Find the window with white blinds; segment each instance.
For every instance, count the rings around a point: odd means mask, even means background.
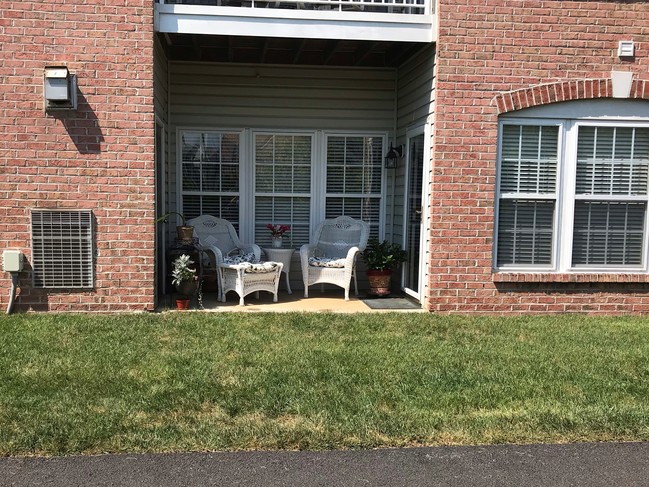
[[[269,246],[271,242],[271,235],[266,226],[270,224],[277,225],[289,225],[290,231],[283,236],[289,247],[296,247],[309,242],[311,205],[312,136],[297,134],[269,134],[255,133],[254,138],[255,193],[254,209],[255,215],[255,241],[262,246]]]
[[[226,219],[238,228],[239,214],[239,156],[240,134],[235,132],[201,131],[182,131],[180,137],[182,212],[187,219],[207,214]]]
[[[649,149],[649,128],[580,126],[578,130],[576,185],[572,260],[573,266],[642,266],[648,189]]]
[[[542,126],[522,125],[502,125],[498,219],[498,233],[497,266],[502,267],[511,265],[548,266],[552,265],[557,175],[559,127],[555,125]]]
[[[324,219],[346,215],[369,223],[372,236],[382,237],[383,187],[383,162],[386,133],[355,134],[299,130],[272,131],[263,129],[219,130],[178,129],[177,152],[179,182],[177,188],[181,196],[179,210],[189,219],[206,213],[232,222],[241,239],[266,247],[271,245],[271,234],[266,225],[289,225],[291,230],[283,236],[284,248],[297,248],[308,242],[317,225]]]
[[[649,127],[648,123],[568,120],[540,122],[505,120],[500,127],[500,147],[497,225],[494,263],[497,268],[541,268],[560,271],[577,270],[582,271],[647,270],[647,245],[646,230],[649,199]]]
[[[370,235],[378,237],[381,207],[383,146],[383,138],[376,136],[335,136],[331,135],[327,137],[326,154],[326,191],[325,218],[334,218],[341,215],[345,215],[357,219],[362,219],[370,225]]]

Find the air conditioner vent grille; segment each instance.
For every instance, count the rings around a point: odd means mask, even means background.
[[[34,210],[32,214],[32,251],[33,283],[34,287],[43,288],[90,288],[94,287],[93,276],[93,241],[92,214],[90,210],[74,211],[56,211]]]

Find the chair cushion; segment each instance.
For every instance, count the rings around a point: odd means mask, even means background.
[[[224,263],[229,265],[233,265],[245,263],[256,263],[256,259],[254,253],[244,254],[224,257]]]
[[[310,257],[308,262],[310,266],[318,267],[339,268],[344,268],[346,263],[346,259],[342,258],[343,259],[336,259],[321,257]]]
[[[245,273],[266,273],[275,271],[277,267],[277,262],[262,262],[260,263],[249,263],[247,267],[244,270]]]

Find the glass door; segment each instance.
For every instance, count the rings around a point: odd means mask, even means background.
[[[408,147],[405,179],[404,238],[404,247],[408,254],[408,259],[403,268],[403,277],[402,284],[404,292],[417,299],[421,300],[422,264],[423,212],[424,208],[423,187],[425,142],[424,127],[408,132]]]

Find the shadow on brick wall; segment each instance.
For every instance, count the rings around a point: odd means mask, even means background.
[[[82,93],[78,90],[78,106],[77,110],[68,110],[52,111],[48,113],[54,118],[61,121],[80,154],[96,154],[101,153],[101,145],[104,140],[98,117]]]

